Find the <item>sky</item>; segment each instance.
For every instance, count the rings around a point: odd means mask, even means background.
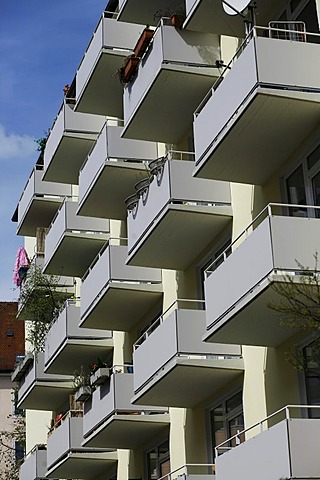
[[[0,233],[0,301],[18,300],[19,292],[13,285],[12,278],[16,252],[23,243],[23,237],[16,236],[16,225],[11,219],[29,175],[38,157],[36,139],[44,136],[44,132],[50,128],[58,112],[63,99],[63,86],[71,83],[81,59],[103,10],[108,0],[0,0]]]

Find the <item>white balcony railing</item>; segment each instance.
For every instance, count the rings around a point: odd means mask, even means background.
[[[128,199],[128,264],[133,265],[184,270],[193,262],[212,241],[219,232],[230,223],[232,216],[230,186],[229,182],[214,182],[207,180],[193,178],[193,162],[187,160],[194,157],[191,152],[169,151],[166,156],[149,163],[150,175],[149,181],[137,186],[136,194]],[[172,229],[173,222],[176,228]]]
[[[79,365],[90,365],[97,357],[104,357],[105,353],[113,349],[113,338],[112,331],[88,329],[79,327],[80,315],[80,300],[67,300],[64,308],[57,319],[52,325],[48,333],[46,338],[44,359],[46,372],[50,373],[73,374],[79,367]]]
[[[72,196],[71,185],[65,185],[57,183],[42,181],[43,171],[43,166],[36,166],[32,171],[30,176],[25,186],[18,205],[18,217],[17,234],[27,236],[35,236],[38,227],[48,227],[64,198]]]
[[[282,299],[272,286],[275,282],[286,283],[290,280],[298,286],[303,274],[308,270],[318,275],[319,266],[315,264],[315,254],[318,250],[318,239],[320,234],[319,207],[287,204],[269,204],[256,218],[207,269],[205,283],[207,319],[207,330],[206,339],[219,342],[255,345],[277,346],[297,332],[295,328],[284,328],[278,317],[270,308],[270,304],[277,304]],[[254,320],[259,317],[259,324]],[[222,286],[229,285],[227,290]]]
[[[79,113],[74,111],[75,99],[66,98],[63,102],[58,114],[52,126],[46,143],[44,155],[44,179],[50,181],[74,184],[78,183],[79,170],[103,126],[105,119],[103,116]]]
[[[149,308],[162,298],[162,278],[160,270],[141,267],[130,267],[126,265],[127,250],[126,239],[112,238],[99,253],[84,276],[81,287],[81,327],[87,327],[129,331],[134,325]]]
[[[73,201],[65,200],[53,220],[45,239],[45,259],[44,272],[56,275],[63,274],[81,277],[85,272],[94,258],[109,238],[110,229],[109,220],[82,216],[77,216],[78,201]]]
[[[317,116],[320,86],[318,66],[312,61],[320,52],[319,40],[320,34],[302,33],[298,30],[261,27],[254,27],[241,46],[196,110],[194,116],[194,130],[196,165],[195,175],[207,178],[253,184],[264,185],[289,157],[318,123]],[[299,68],[296,68],[296,58],[300,58]]]
[[[40,444],[42,445],[36,445],[26,456],[23,463],[20,468],[19,475],[19,480],[40,480],[45,477],[46,473],[47,461],[47,450],[46,445]]]
[[[234,345],[210,344],[202,341],[202,337],[205,331],[205,318],[204,301],[196,300],[183,300],[179,299],[170,306],[148,329],[137,341],[134,345],[133,361],[134,369],[134,403],[156,404],[165,406],[188,407],[193,407],[220,389],[234,378],[243,374],[243,365],[240,346]],[[190,392],[190,382],[194,386]]]
[[[215,470],[215,464],[204,464],[190,463],[180,467],[161,477],[157,480],[214,480]]]
[[[113,121],[107,121],[99,136],[95,145],[80,172],[79,183],[79,214],[103,218],[112,218],[125,220],[126,216],[125,200],[130,194],[134,184],[148,175],[147,162],[157,157],[157,146],[156,142],[150,142],[121,138],[123,127]]]
[[[147,140],[161,141],[170,144],[178,144],[192,125],[192,113],[214,81],[219,75],[219,69],[216,63],[220,58],[219,35],[176,29],[168,18],[162,18],[146,51],[140,60],[137,70],[130,83],[124,91],[124,115],[125,125],[123,137]]]
[[[320,406],[288,405],[248,428],[238,433],[216,447],[216,473],[217,479],[230,478],[236,477],[240,480],[249,480],[278,478],[297,479],[319,479],[320,463],[318,451],[318,441],[320,430]],[[241,443],[239,439],[244,437],[248,440]]]

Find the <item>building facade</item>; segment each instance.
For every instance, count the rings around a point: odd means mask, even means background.
[[[311,319],[318,322],[317,309],[320,165],[319,130],[320,69],[317,62],[320,40],[317,0],[234,2],[211,0],[162,1],[110,0],[98,23],[47,138],[45,148],[32,171],[19,202],[16,215],[18,235],[25,236],[25,247],[33,259],[23,283],[18,315],[32,329],[36,322],[29,306],[35,298],[51,312],[43,344],[28,344],[25,357],[12,376],[18,384],[18,406],[27,410],[27,455],[20,471],[20,480],[47,478],[98,480],[140,480],[179,479],[200,480],[263,479],[267,480],[320,478],[320,464],[317,445],[320,431],[319,355],[315,353],[316,327],[279,315],[279,304],[288,288],[301,304],[301,287],[307,290],[303,305]],[[288,351],[303,362],[294,366],[288,359]]]

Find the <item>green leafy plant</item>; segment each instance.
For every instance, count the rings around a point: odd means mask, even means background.
[[[81,366],[80,370],[74,372],[74,376],[73,381],[74,392],[77,392],[81,387],[86,386],[90,386],[90,374],[85,372],[84,368],[85,367]]]
[[[315,266],[311,269],[306,267],[296,260],[300,275],[296,275],[284,274],[284,282],[274,282],[271,287],[278,294],[278,300],[267,306],[279,315],[280,325],[287,328],[291,328],[297,331],[305,332],[310,339],[310,343],[308,347],[308,360],[302,350],[292,347],[285,353],[287,361],[296,369],[302,371],[310,371],[309,364],[320,365],[320,274],[318,264],[318,254],[314,253]]]
[[[44,132],[44,136],[34,140],[37,145],[37,151],[39,151],[42,156],[44,153],[45,148],[49,134],[49,130],[45,130]]]
[[[19,299],[19,303],[23,308],[23,315],[26,320],[30,321],[27,331],[27,340],[31,343],[34,353],[44,351],[46,336],[53,322],[59,315],[65,302],[67,295],[62,295],[58,290],[59,280],[60,276],[51,276],[43,274],[41,268],[32,264],[21,287]]]

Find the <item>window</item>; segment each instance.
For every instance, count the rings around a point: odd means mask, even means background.
[[[169,440],[166,441],[158,445],[153,449],[147,453],[147,476],[148,480],[156,480],[161,477],[170,473],[170,459]]]
[[[306,394],[307,404],[310,405],[320,405],[320,359],[319,342],[315,342],[303,348],[304,368]],[[320,413],[319,409],[314,409],[309,412],[310,418],[320,418]]]
[[[320,206],[320,146],[317,146],[300,164],[300,165],[285,178],[286,202],[296,205],[311,205]],[[312,213],[311,209],[294,207],[290,210],[290,214],[294,216],[310,216]],[[314,216],[320,216],[320,211],[315,210]]]
[[[212,451],[213,459],[215,456],[215,447],[225,441],[229,438],[236,435],[244,429],[243,405],[242,398],[242,390],[214,408],[210,412],[211,441],[212,445]],[[234,446],[244,441],[244,435],[240,435],[233,439],[229,446]]]

